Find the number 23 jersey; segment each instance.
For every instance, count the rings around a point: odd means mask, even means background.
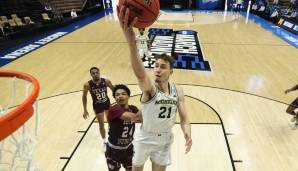
[[[141,127],[144,131],[158,133],[166,132],[170,132],[175,123],[178,101],[178,94],[175,85],[169,83],[169,93],[168,95],[163,92],[157,88],[156,87],[156,92],[153,98],[146,102],[142,102],[143,105],[142,110],[143,123]]]

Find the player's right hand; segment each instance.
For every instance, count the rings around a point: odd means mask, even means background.
[[[83,116],[84,119],[86,119],[90,116],[89,115],[88,111],[84,111]]]
[[[187,133],[184,133],[184,137],[186,142],[185,145],[186,148],[185,153],[186,154],[190,151],[192,144],[192,140],[191,136],[189,132],[185,132]]]

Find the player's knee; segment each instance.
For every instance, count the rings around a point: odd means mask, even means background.
[[[100,113],[96,115],[96,117],[98,121],[100,124],[104,124],[104,113]]]

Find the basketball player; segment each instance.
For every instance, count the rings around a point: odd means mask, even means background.
[[[93,78],[84,84],[82,99],[84,112],[83,115],[84,119],[88,119],[89,115],[87,108],[87,95],[88,91],[90,92],[93,102],[93,108],[97,119],[99,123],[99,129],[101,136],[103,140],[103,149],[105,152],[106,141],[105,137],[106,137],[105,133],[104,122],[104,112],[106,116],[107,117],[109,106],[110,108],[110,102],[109,98],[107,94],[107,87],[109,87],[112,91],[113,87],[113,86],[110,80],[103,78],[100,77],[100,72],[99,68],[93,66],[90,70],[90,75]]]
[[[105,8],[108,9],[112,9],[112,1],[110,0],[105,0]]]
[[[174,84],[169,82],[169,78],[173,71],[174,58],[165,54],[155,56],[156,60],[153,72],[154,70],[155,81],[151,80],[147,74],[141,60],[138,56],[138,52],[135,37],[135,33],[132,26],[137,22],[137,18],[130,22],[128,22],[130,10],[124,7],[121,7],[118,17],[119,17],[120,24],[129,46],[130,52],[130,60],[135,75],[138,80],[139,87],[142,91],[141,101],[143,105],[142,110],[142,114],[143,122],[139,130],[137,130],[134,136],[134,142],[133,171],[142,171],[147,158],[150,157],[152,164],[152,171],[164,171],[171,162],[171,150],[170,148],[173,141],[173,135],[171,130],[175,123],[175,119],[176,111],[178,110],[180,118],[181,127],[184,134],[186,148],[185,152],[188,153],[192,145],[191,133],[191,129],[184,102],[184,94],[182,88],[177,86]]]
[[[128,103],[130,96],[130,92],[129,88],[125,85],[120,84],[114,86],[113,92],[113,96],[116,102],[110,107],[109,112],[108,118],[109,128],[109,135],[107,147],[105,155],[106,155],[106,159],[109,171],[118,171],[121,167],[121,163],[126,170],[127,171],[131,171],[132,167],[133,146],[132,143],[135,126],[134,122],[140,120],[141,117],[140,112],[137,107],[133,105],[129,105]]]
[[[242,0],[236,0],[236,12],[239,14],[241,11]]]
[[[139,31],[139,35],[136,37],[138,45],[139,55],[141,58],[148,59],[148,61],[150,56],[149,51],[149,44],[150,44],[148,36],[143,32],[145,32],[145,28],[140,28],[138,29]]]
[[[295,111],[298,107],[298,96],[288,107],[286,111],[287,113],[292,115],[294,116],[291,121],[296,123],[294,125],[294,126],[292,127],[298,129],[298,112],[295,112]],[[298,89],[298,84],[296,85],[295,86],[291,88],[286,90],[285,93],[286,94],[292,91],[294,91]]]

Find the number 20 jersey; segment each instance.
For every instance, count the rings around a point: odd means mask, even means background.
[[[178,94],[175,85],[169,83],[169,93],[168,95],[156,88],[156,92],[153,98],[146,102],[142,102],[143,105],[142,110],[143,123],[141,127],[144,131],[157,133],[170,132],[175,123],[178,101]]]
[[[98,85],[93,82],[93,80],[88,81],[90,88],[90,93],[93,101],[93,105],[101,104],[105,103],[109,103],[109,99],[107,93],[107,89],[106,80],[104,78],[100,78],[100,81]]]

